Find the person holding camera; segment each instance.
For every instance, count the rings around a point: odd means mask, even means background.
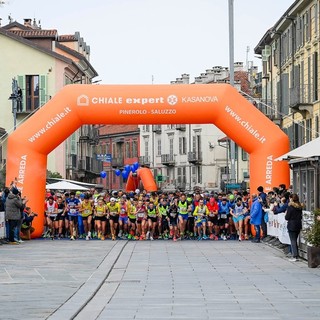
[[[19,244],[19,242],[15,240],[14,235],[15,237],[15,230],[18,226],[22,219],[22,211],[24,208],[28,200],[24,197],[25,198],[21,199],[19,190],[15,187],[12,187],[8,196],[6,200],[5,215],[6,220],[8,221],[9,231],[9,244]]]

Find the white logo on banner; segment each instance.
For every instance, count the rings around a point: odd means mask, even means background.
[[[89,106],[89,100],[88,96],[84,95],[80,95],[77,99],[77,105],[80,106]]]
[[[173,95],[169,95],[171,96],[168,96],[167,101],[169,105],[175,105],[178,101],[178,100],[177,96]]]

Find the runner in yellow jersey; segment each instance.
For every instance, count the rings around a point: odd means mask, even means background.
[[[115,240],[116,238],[116,232],[118,224],[120,211],[120,207],[119,203],[117,203],[115,198],[113,197],[112,197],[107,205],[107,212],[109,216],[110,220],[110,226],[112,238],[112,240]]]
[[[95,219],[96,229],[98,233],[98,238],[102,240],[105,240],[106,226],[106,222],[107,220],[106,215],[107,217],[106,206],[104,200],[100,198],[98,201],[97,205],[96,205],[94,210],[95,212]]]
[[[136,238],[136,225],[137,211],[136,206],[138,202],[137,200],[131,199],[128,202],[128,215],[129,219],[128,228],[129,232],[128,239],[132,239],[135,240]]]
[[[83,201],[81,202],[79,211],[82,217],[84,228],[84,229],[86,236],[86,240],[92,239],[91,238],[91,227],[93,211],[93,206],[91,200],[90,202],[90,197],[87,193],[84,197]]]

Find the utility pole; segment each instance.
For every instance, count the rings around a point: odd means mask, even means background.
[[[227,0],[229,1],[228,5],[229,11],[229,56],[230,76],[230,83],[233,87],[234,85],[234,14],[233,16],[234,8],[234,0]],[[230,143],[230,155],[231,169],[230,182],[232,183],[236,183],[235,166],[235,142],[231,140]]]

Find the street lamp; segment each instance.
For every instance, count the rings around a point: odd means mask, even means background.
[[[229,8],[229,59],[230,75],[229,77],[230,81],[230,85],[234,86],[234,13],[233,15],[234,9],[234,0],[228,0]],[[235,143],[234,141],[230,141],[230,149],[231,171],[231,182],[234,183],[236,182],[235,169]]]
[[[18,93],[18,86],[17,81],[14,77],[12,80],[12,92],[9,98],[7,99],[12,101],[12,111],[14,119],[14,130],[16,130],[16,126],[17,110],[17,104],[19,99],[21,99],[21,98]]]

